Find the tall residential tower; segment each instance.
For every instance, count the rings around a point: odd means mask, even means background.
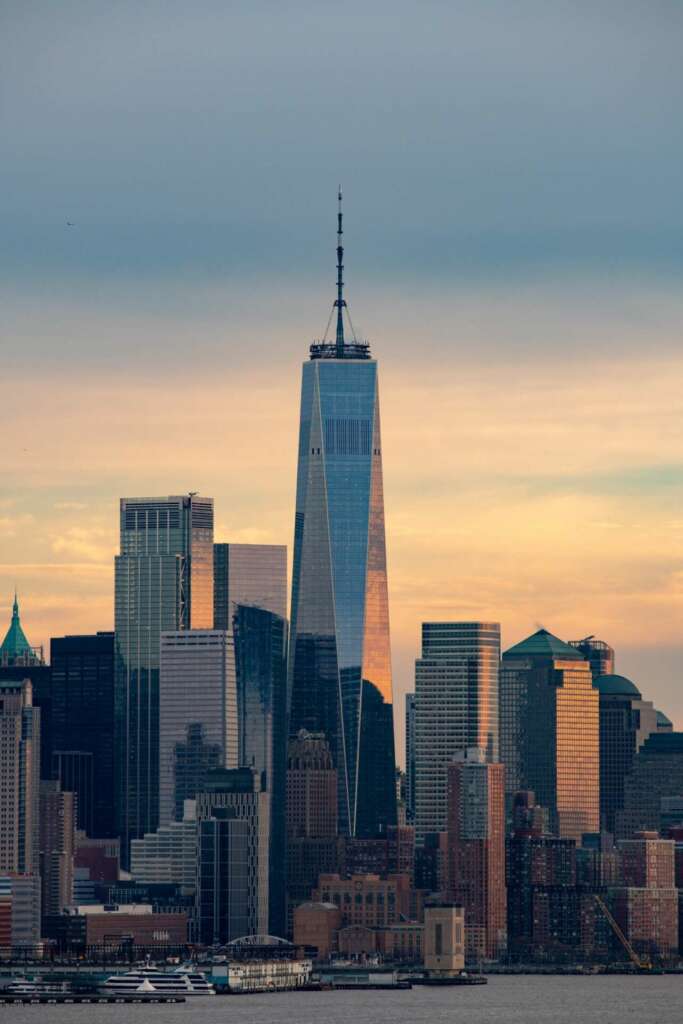
[[[336,339],[311,344],[309,361],[303,365],[294,546],[289,677],[291,697],[291,736],[302,729],[326,735],[339,774],[339,829],[352,836],[373,836],[396,822],[396,806],[391,667],[377,365],[366,342],[344,339],[344,323],[342,221],[340,192],[337,257]]]

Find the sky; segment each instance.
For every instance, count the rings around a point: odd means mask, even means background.
[[[215,497],[218,540],[288,543],[292,540],[300,371],[309,343],[323,332],[334,293],[336,185],[344,187],[347,295],[354,323],[379,360],[397,731],[402,744],[402,694],[411,688],[422,620],[479,618],[500,621],[507,647],[542,625],[566,639],[595,634],[617,648],[617,667],[683,728],[683,354],[681,347],[683,8],[677,0],[404,2],[233,2],[6,0],[0,6],[0,134],[2,149],[0,273],[1,348],[0,619],[8,620],[16,584],[29,640],[47,645],[51,635],[111,628],[119,497],[196,491]]]

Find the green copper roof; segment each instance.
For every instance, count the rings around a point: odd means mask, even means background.
[[[664,713],[659,710],[656,710],[656,720],[658,726],[672,726],[672,722]]]
[[[567,660],[584,660],[582,654],[575,648],[565,643],[545,629],[540,629],[531,636],[504,652],[504,657],[540,657]]]
[[[31,647],[24,633],[20,623],[18,601],[15,593],[13,608],[12,618],[10,626],[0,649],[1,654],[12,657],[24,654],[31,651]]]
[[[599,690],[601,694],[619,696],[625,696],[634,697],[640,699],[641,693],[632,681],[623,676],[614,674],[605,674],[594,679],[593,684],[595,688]]]

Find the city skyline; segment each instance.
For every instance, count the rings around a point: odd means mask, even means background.
[[[0,504],[0,614],[7,619],[16,582],[31,643],[47,645],[51,636],[113,627],[109,572],[116,545],[116,500],[124,494],[201,492],[216,498],[216,540],[290,544],[301,344],[324,326],[325,298],[333,282],[328,211],[337,181],[344,182],[354,257],[348,273],[362,327],[382,364],[383,450],[395,697],[410,689],[421,621],[500,620],[506,647],[543,625],[565,640],[596,633],[617,649],[617,668],[659,707],[681,722],[682,534],[680,280],[678,173],[681,140],[671,131],[683,82],[678,52],[681,7],[663,3],[655,17],[631,4],[614,20],[602,4],[581,15],[525,1],[513,23],[500,3],[487,14],[457,3],[426,18],[406,8],[399,20],[359,12],[352,3],[343,24],[300,3],[301,32],[283,12],[269,12],[270,32],[255,13],[216,11],[199,20],[183,10],[122,4],[99,19],[96,31],[69,2],[35,21],[17,9],[8,20],[3,67],[14,100],[0,112],[14,145],[5,168],[3,269],[5,433],[10,439]],[[162,46],[152,76],[143,41],[152,24]],[[341,31],[348,45],[348,75],[332,59]],[[49,150],[51,173],[37,180],[34,169]],[[257,43],[265,64],[250,61]],[[188,133],[178,149],[178,122]],[[36,44],[47,57],[36,67]]]

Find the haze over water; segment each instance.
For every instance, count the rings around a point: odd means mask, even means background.
[[[669,1024],[680,1019],[683,979],[681,975],[647,977],[559,976],[491,977],[488,985],[470,988],[430,989],[416,987],[408,991],[384,992],[371,991],[353,992],[291,993],[192,1000],[178,1006],[65,1006],[48,1008],[50,1024],[209,1024],[228,1021],[232,1024],[361,1024],[440,1024],[444,1022],[475,1024],[590,1024]],[[46,1017],[35,1005],[13,1009],[10,1016],[14,1024],[27,1024]]]

